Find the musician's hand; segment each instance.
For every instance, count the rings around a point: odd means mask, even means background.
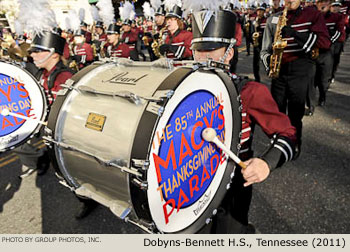
[[[243,162],[247,165],[247,169],[242,169],[241,171],[245,180],[247,181],[244,185],[245,187],[250,185],[254,183],[258,183],[262,182],[269,176],[270,172],[270,170],[267,163],[263,160],[258,158],[253,158]]]
[[[164,44],[160,46],[160,50],[159,48],[161,54],[163,55],[167,52],[169,51],[170,45],[168,44]]]
[[[294,37],[296,33],[296,31],[290,26],[284,26],[281,31],[282,35],[283,38],[288,37]]]

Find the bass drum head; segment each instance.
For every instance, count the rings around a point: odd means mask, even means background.
[[[192,73],[178,85],[172,97],[167,103],[163,113],[159,120],[154,132],[149,158],[150,166],[147,173],[148,189],[147,194],[149,207],[152,219],[158,230],[165,233],[194,233],[199,231],[210,219],[215,213],[229,186],[235,165],[214,144],[204,141],[201,136],[202,131],[208,127],[215,128],[218,137],[236,154],[241,122],[236,90],[227,74],[201,70]]]
[[[6,109],[13,113],[32,118],[34,120],[26,120],[11,116],[2,116],[0,113],[0,152],[12,149],[20,145],[26,141],[41,129],[41,125],[37,122],[45,119],[47,111],[45,95],[42,89],[33,76],[19,66],[11,64],[7,62],[0,62],[0,112]]]

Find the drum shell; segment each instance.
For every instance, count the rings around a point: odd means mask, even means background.
[[[65,148],[55,145],[54,150],[59,169],[70,186],[77,188],[83,186],[99,195],[105,200],[116,203],[121,209],[119,213],[133,205],[135,219],[142,218],[148,222],[152,222],[148,206],[146,193],[133,185],[130,180],[136,177],[123,172],[118,168],[106,165],[106,161],[113,161],[123,167],[130,167],[134,165],[131,159],[149,160],[151,143],[155,133],[154,131],[160,116],[148,110],[150,104],[146,102],[140,105],[136,105],[129,100],[124,98],[66,90],[58,95],[50,114],[48,132],[52,131],[55,141],[62,142],[80,150]],[[103,90],[111,92],[129,91],[147,97],[151,97],[160,90],[175,89],[181,84],[183,79],[194,70],[190,69],[182,71],[178,69],[171,74],[171,70],[148,67],[137,67],[137,69],[125,66],[116,66],[111,64],[100,66],[92,65],[73,77],[74,82],[73,87],[86,86],[99,90]],[[226,187],[230,182],[230,176],[235,168],[232,162],[228,163],[220,189],[208,207],[206,212],[199,217],[194,224],[177,232],[186,233],[193,233],[198,231],[207,221],[220,203],[226,191]],[[236,153],[241,123],[238,108],[237,94],[233,85],[227,74],[222,73],[218,76],[226,83],[231,102],[235,105],[232,114],[234,121],[233,137],[231,142],[232,150]],[[89,113],[93,113],[106,116],[102,132],[86,128],[86,121]],[[118,76],[122,72],[137,74],[136,79],[143,77],[142,81],[134,85],[108,82],[113,76]],[[165,108],[168,99],[159,104]],[[178,74],[178,78],[173,77]]]
[[[72,91],[62,97],[58,96],[52,108],[59,111],[55,122],[54,131],[54,137],[56,141],[71,145],[94,155],[89,156],[79,152],[55,147],[55,153],[59,169],[70,185],[77,188],[81,185],[90,186],[92,190],[103,195],[112,201],[117,201],[126,208],[131,205],[129,187],[129,178],[127,173],[121,172],[118,168],[107,166],[96,160],[93,156],[109,161],[115,160],[121,166],[130,167],[132,145],[139,121],[147,105],[147,101],[140,105],[136,105],[128,99],[103,95],[96,95]],[[135,73],[134,69],[126,67],[117,67],[112,63],[97,67],[92,65],[93,70],[87,70],[79,76],[72,77],[78,81],[73,86],[77,88],[82,85],[97,89],[112,92],[128,91],[146,96],[152,96],[163,79],[169,74],[170,70],[157,68],[150,71],[150,67],[138,68],[137,73],[138,78],[144,76],[141,83],[131,84],[112,83],[107,81],[120,74],[127,73]],[[89,113],[93,113],[106,116],[106,120],[102,132],[89,129],[85,127],[87,118]]]

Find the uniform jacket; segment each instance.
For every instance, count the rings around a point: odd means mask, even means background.
[[[67,79],[71,78],[73,74],[69,71],[64,71],[59,73],[55,78],[53,87],[50,90],[48,85],[49,81],[49,78],[52,78],[51,74],[52,75],[56,69],[57,68],[61,67],[64,63],[60,62],[49,71],[45,69],[44,69],[40,78],[40,82],[42,85],[44,89],[48,102],[49,105],[51,105],[56,97],[57,92],[62,88],[60,85],[65,83]]]
[[[193,38],[192,32],[190,32],[186,30],[177,30],[173,35],[169,33],[168,34],[165,40],[165,44],[169,44],[174,46],[178,46],[178,50],[174,53],[169,51],[166,55],[167,58],[171,58],[184,59],[192,57],[191,44],[191,42]]]
[[[333,13],[329,11],[330,12],[328,12],[324,14],[326,25],[328,29],[329,35],[330,33],[331,42],[334,43],[338,41],[341,42],[343,42],[344,40],[342,41],[342,34],[346,33],[345,32],[345,21],[342,14],[338,13]]]
[[[110,58],[129,58],[130,54],[130,51],[129,46],[124,43],[118,43],[115,45],[113,45],[109,43],[107,43],[104,49],[105,49],[106,56]]]
[[[93,50],[90,44],[86,43],[82,43],[84,44],[77,45],[75,46],[73,51],[75,56],[80,56],[79,59],[78,61],[77,59],[77,63],[79,63],[79,68],[83,68],[85,65],[92,61],[93,61]]]
[[[307,57],[307,53],[310,53],[314,46],[320,49],[329,49],[331,44],[330,39],[323,14],[313,7],[300,8],[300,7],[296,10],[288,11],[287,18],[289,22],[286,24],[291,26],[296,31],[302,35],[308,35],[307,39],[304,45],[300,46],[296,41],[294,37],[287,37],[287,46],[284,50],[282,61],[282,64],[293,61],[299,58]],[[283,13],[278,13],[268,18],[266,27],[264,32],[262,48],[260,56],[266,68],[269,66],[268,61],[269,56],[272,54],[272,45],[274,38],[278,17]]]
[[[247,160],[252,157],[252,142],[255,125],[258,124],[266,135],[274,141],[267,152],[261,157],[267,161],[271,169],[275,168],[292,159],[294,152],[294,146],[296,143],[296,131],[295,127],[291,125],[290,121],[287,115],[280,112],[276,103],[267,87],[259,82],[249,81],[243,87],[240,92],[242,107],[242,125],[240,141],[241,148],[239,152],[239,155],[242,160]],[[238,77],[233,73],[232,78],[234,79]]]

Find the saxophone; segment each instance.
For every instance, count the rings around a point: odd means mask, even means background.
[[[273,53],[270,58],[270,68],[269,77],[272,78],[276,78],[279,76],[281,65],[284,48],[288,45],[286,39],[283,39],[282,36],[281,32],[283,27],[286,26],[287,22],[287,13],[288,9],[286,5],[281,16],[279,16],[278,22],[276,28],[274,39],[274,41],[272,45]]]
[[[260,18],[258,17],[257,16],[254,26],[255,31],[252,35],[253,45],[255,47],[259,47],[259,39],[260,35],[258,31],[257,30],[257,29],[259,25]]]
[[[160,46],[164,44],[163,34],[167,28],[167,26],[165,26],[160,30],[159,34],[159,38],[154,40],[154,41],[151,46],[154,53],[156,57],[160,58],[163,56],[160,53]]]

